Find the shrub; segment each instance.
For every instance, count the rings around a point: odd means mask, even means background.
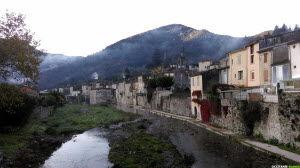
[[[241,110],[242,118],[246,127],[246,134],[249,136],[253,134],[253,130],[254,128],[255,122],[257,122],[261,120],[261,115],[262,107],[260,103],[259,102],[255,102],[249,103],[245,101],[243,101],[241,106]]]
[[[66,103],[65,98],[63,95],[58,92],[50,92],[49,95],[46,96],[44,100],[42,100],[42,106],[46,107],[50,106],[54,106],[55,108],[60,107],[64,105]]]
[[[158,76],[148,80],[147,83],[147,99],[149,104],[151,102],[153,93],[157,87],[167,88],[171,87],[174,83],[174,78],[169,76]]]
[[[269,140],[269,143],[273,145],[277,146],[279,143],[278,139],[274,138],[273,138]]]
[[[8,83],[1,83],[0,86],[0,127],[7,126],[22,126],[27,120],[29,116],[33,110],[36,103],[36,101],[34,97],[29,96],[21,91],[20,89],[15,86],[7,84]]]
[[[171,87],[174,83],[174,78],[170,76],[157,76],[159,77],[155,77],[155,79],[157,87],[167,88]]]
[[[264,138],[262,134],[258,133],[260,134],[255,135],[256,139],[257,137],[259,141],[265,143],[269,142]]]

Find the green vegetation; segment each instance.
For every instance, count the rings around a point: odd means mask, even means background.
[[[295,147],[290,145],[291,144],[280,144],[277,146],[281,149],[295,153],[300,155],[300,151],[296,150],[296,148]]]
[[[36,100],[32,97],[31,97],[24,93],[18,88],[16,86],[10,85],[6,83],[0,83],[0,128],[2,127],[1,131],[8,131],[7,127],[15,127],[22,126],[27,120],[27,119],[31,113],[36,103]]]
[[[266,143],[277,146],[281,149],[292,152],[298,154],[300,154],[300,151],[297,150],[295,146],[290,144],[291,143],[285,144],[279,143],[278,139],[274,138],[267,140],[264,138],[262,134],[259,134],[255,135],[256,139],[257,137],[259,141],[265,143]]]
[[[33,82],[37,84],[39,77],[39,72],[40,56],[42,55],[42,51],[37,50],[39,45],[39,41],[34,40],[33,37],[34,33],[33,33],[26,27],[24,15],[20,14],[6,12],[5,16],[0,17],[0,51],[1,55],[0,64],[0,80],[1,78],[5,81],[11,77],[16,79],[20,77],[24,78],[28,82]]]
[[[114,163],[114,167],[133,168],[141,167],[146,168],[163,167],[187,167],[183,157],[180,155],[172,143],[168,142],[163,142],[151,135],[144,133],[137,133],[128,138],[121,139],[123,143],[117,143],[112,146],[109,156],[110,162]],[[173,158],[173,163],[171,162],[169,166],[166,165],[166,158],[168,157]]]
[[[152,99],[152,95],[156,88],[158,87],[167,88],[171,87],[174,83],[174,78],[170,76],[167,76],[163,75],[161,76],[157,76],[153,78],[146,81],[147,83],[147,99],[149,103],[150,103]]]
[[[42,100],[41,101],[42,106],[46,107],[50,106],[54,106],[55,108],[60,107],[62,107],[66,102],[65,98],[61,93],[57,92],[51,92]]]
[[[30,137],[35,134],[57,135],[66,134],[77,133],[96,127],[109,125],[116,122],[125,121],[131,120],[135,118],[135,114],[126,113],[122,112],[122,111],[105,107],[101,107],[82,105],[66,105],[63,107],[59,107],[56,111],[52,116],[45,118],[41,120],[30,118],[27,124],[17,132],[1,134],[0,139],[0,148],[4,153],[5,155],[13,157],[17,154],[19,150],[26,148],[29,142]],[[81,111],[88,110],[90,111],[87,113]]]
[[[243,121],[246,127],[246,134],[249,136],[253,134],[253,130],[254,128],[255,122],[257,122],[261,120],[261,114],[263,109],[262,108],[261,104],[258,102],[253,102],[249,103],[246,101],[241,101],[241,108],[240,108]]]
[[[264,138],[262,134],[258,133],[260,134],[255,135],[253,135],[257,138],[259,142],[268,143],[268,141]]]

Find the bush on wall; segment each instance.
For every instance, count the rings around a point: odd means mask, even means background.
[[[46,107],[50,106],[54,106],[54,108],[60,107],[64,105],[66,102],[65,98],[61,93],[57,92],[50,92],[49,95],[46,96],[42,101],[42,106]]]
[[[261,115],[263,108],[260,102],[253,102],[249,103],[246,101],[241,101],[240,104],[241,102],[240,108],[243,121],[246,127],[246,134],[249,136],[253,134],[253,130],[254,128],[255,122],[259,122],[261,119]]]

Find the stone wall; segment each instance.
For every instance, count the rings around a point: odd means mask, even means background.
[[[279,142],[283,142],[283,140],[281,134],[281,125],[279,121],[279,116],[278,109],[279,107],[277,103],[263,103],[263,107],[264,109],[261,115],[261,121],[257,123],[255,123],[255,126],[253,131],[254,135],[261,134],[266,139],[270,139],[274,138],[279,140]]]
[[[170,113],[178,115],[191,117],[192,116],[191,109],[191,102],[190,98],[173,98],[169,96],[172,92],[166,91],[164,92],[155,92],[153,95],[152,100],[150,106],[151,109],[159,110]]]
[[[66,100],[68,104],[81,104],[82,102],[82,97],[80,96],[65,96]]]
[[[192,117],[191,108],[191,103],[189,98],[184,99],[178,98],[173,98],[163,97],[162,100],[162,111],[168,112],[170,113],[179,115],[184,116]]]
[[[281,143],[287,144],[288,143],[293,144],[300,149],[300,141],[295,139],[300,138],[300,93],[294,92],[283,92],[279,97],[279,103],[261,103],[263,108],[261,115],[261,121],[256,123],[253,131],[253,135],[260,134],[266,139],[277,139]],[[232,99],[226,101],[226,106],[222,106],[222,112],[220,116],[211,116],[211,122],[215,124],[228,129],[238,134],[245,135],[246,131],[241,115],[241,111],[239,109],[240,104],[238,100]],[[222,104],[225,105],[225,103]]]
[[[32,114],[33,117],[38,119],[42,119],[47,117],[53,113],[54,111],[54,106],[45,107],[39,106],[35,108]]]
[[[211,118],[211,122],[219,126],[223,127],[232,131],[235,133],[244,135],[246,133],[246,129],[243,123],[240,110],[239,109],[239,103],[241,102],[234,99],[232,99],[227,101],[229,101],[226,105],[228,106],[222,106],[221,111],[221,115],[219,116],[214,116],[214,114]]]
[[[285,143],[291,142],[295,144],[299,149],[300,147],[300,136],[300,121],[299,123],[300,117],[300,92],[284,92],[279,95],[279,120],[281,127],[282,137],[282,141]],[[298,141],[296,141],[297,136],[298,137]]]

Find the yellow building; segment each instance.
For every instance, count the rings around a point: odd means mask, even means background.
[[[202,75],[191,76],[191,107],[192,113],[197,119],[201,119],[200,104],[200,100],[202,100],[203,86],[202,79]]]
[[[244,48],[228,53],[228,55],[230,64],[229,73],[229,83],[232,85],[238,85],[246,87],[248,86],[247,74],[248,70],[247,68],[248,64],[247,59],[247,50],[248,49]]]
[[[247,86],[250,87],[255,87],[260,86],[260,56],[258,52],[259,50],[259,44],[256,40],[255,42],[249,44],[245,46],[245,47],[247,51],[247,69],[248,67],[247,76],[248,76],[247,81]]]

